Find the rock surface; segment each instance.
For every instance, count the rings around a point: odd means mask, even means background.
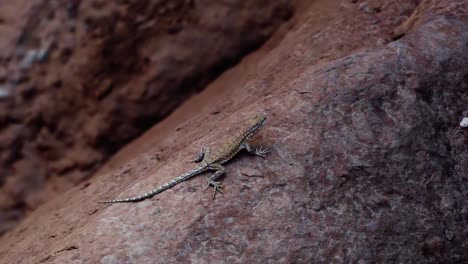
[[[462,263],[468,259],[467,203],[468,159],[468,131],[459,127],[460,118],[465,114],[468,97],[468,19],[464,1],[423,1],[417,9],[415,1],[317,1],[296,2],[298,13],[268,43],[210,84],[207,89],[192,98],[171,115],[121,151],[89,180],[40,207],[16,228],[0,239],[0,260],[4,263]],[[206,177],[195,177],[152,199],[135,204],[97,205],[95,200],[136,195],[168,180],[191,167],[186,163],[203,144],[215,148],[245,117],[260,111],[270,116],[267,124],[253,142],[268,146],[273,150],[266,159],[241,155],[227,166],[224,194],[213,201],[210,192],[203,192]],[[421,21],[404,24],[405,18],[412,17],[412,10],[416,10]]]
[[[20,0],[16,4],[9,1],[0,2],[0,31],[2,35],[0,54],[0,100],[0,143],[0,195],[6,199],[0,199],[0,234],[14,225],[23,214],[87,178],[121,147],[167,115],[179,104],[264,41],[291,15],[292,5],[286,0],[274,1],[242,0],[225,3],[215,0],[206,1],[176,0],[154,1],[99,1],[93,0],[75,1]]]

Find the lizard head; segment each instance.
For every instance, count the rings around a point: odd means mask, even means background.
[[[262,114],[260,114],[248,119],[247,124],[248,129],[246,133],[246,136],[249,138],[256,134],[263,126],[266,119],[266,116]]]

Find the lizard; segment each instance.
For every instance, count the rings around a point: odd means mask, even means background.
[[[211,171],[215,172],[209,177],[207,188],[211,186],[213,187],[213,198],[214,200],[217,192],[222,192],[222,184],[216,180],[225,173],[225,169],[222,165],[230,160],[239,152],[244,149],[250,153],[264,158],[269,151],[269,148],[254,148],[249,143],[250,139],[263,127],[266,120],[266,115],[260,114],[253,117],[249,118],[239,130],[227,140],[222,145],[216,152],[211,153],[209,148],[202,147],[200,153],[193,159],[188,162],[193,163],[197,163],[197,166],[183,174],[160,186],[148,192],[141,195],[123,199],[100,201],[97,203],[123,203],[138,202],[152,197],[174,186],[195,176],[203,173],[207,171]]]

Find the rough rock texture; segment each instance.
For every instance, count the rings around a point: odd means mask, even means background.
[[[284,27],[263,47],[209,85],[207,89],[191,99],[174,113],[123,150],[91,179],[39,208],[17,227],[0,239],[0,258],[3,263],[463,263],[468,259],[467,198],[468,164],[468,132],[458,127],[468,100],[468,17],[464,1],[431,1],[416,9],[417,1],[318,1],[297,3],[298,12],[290,23]],[[186,163],[203,144],[215,148],[246,116],[263,110],[269,117],[268,124],[255,139],[256,143],[269,146],[273,151],[266,160],[244,155],[227,165],[224,194],[212,201],[210,192],[203,192],[207,178],[197,177],[151,199],[136,204],[98,205],[93,201],[140,194],[190,168]],[[417,11],[423,20],[398,27],[413,11]]]
[[[292,5],[286,0],[275,1],[245,0],[222,2],[215,0],[206,1],[178,0],[152,1],[100,1],[94,0],[29,1],[0,1],[0,79],[0,234],[14,225],[24,212],[35,208],[44,201],[80,182],[93,172],[118,149],[167,115],[179,104],[242,57],[265,41],[292,13]]]

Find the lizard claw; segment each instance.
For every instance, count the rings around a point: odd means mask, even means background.
[[[218,192],[222,193],[221,188],[222,190],[222,184],[218,182],[211,181],[210,183],[209,181],[207,188],[211,185],[212,185],[214,189],[212,190],[214,190],[213,194],[213,198],[214,200],[217,192]]]
[[[266,154],[270,152],[271,151],[267,148],[260,148],[256,150],[256,155],[260,156],[264,158],[265,158]]]

